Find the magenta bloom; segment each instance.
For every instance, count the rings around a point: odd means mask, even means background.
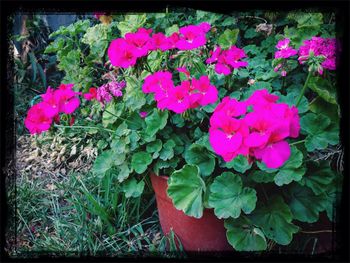
[[[190,86],[190,81],[182,81],[180,85],[173,88],[168,91],[169,97],[167,101],[167,103],[166,108],[175,112],[176,113],[182,113],[186,111],[190,106],[190,100],[188,95]]]
[[[290,107],[284,103],[277,103],[279,97],[270,93],[265,89],[256,91],[245,101],[239,102],[226,96],[219,105],[215,109],[210,119],[209,140],[215,152],[221,156],[226,161],[230,161],[239,154],[247,156],[250,160],[254,158],[265,163],[268,168],[277,168],[283,165],[287,161],[290,156],[290,147],[285,140],[289,137],[294,138],[299,136],[300,127],[298,111],[297,107]],[[252,111],[247,112],[247,106],[252,106]]]
[[[24,122],[27,128],[31,134],[39,134],[43,132],[43,131],[47,131],[50,127],[52,122],[52,117],[49,117],[46,113],[46,108],[42,103],[38,103],[29,109],[27,116]]]
[[[127,43],[134,47],[134,54],[138,57],[144,56],[148,54],[148,51],[152,49],[152,40],[147,30],[142,28],[141,28],[135,33],[129,33],[125,34],[125,39]]]
[[[336,41],[334,38],[330,38],[312,37],[312,39],[304,41],[302,46],[299,49],[299,57],[298,59],[300,64],[301,64],[305,63],[308,59],[310,55],[311,52],[313,52],[315,56],[324,56],[325,58],[321,65],[324,68],[331,70],[335,70],[336,68]],[[324,70],[320,69],[319,68],[319,73],[322,74]]]
[[[210,30],[210,24],[206,23],[202,23],[199,25],[191,25],[183,27],[179,29],[180,35],[180,39],[176,42],[176,47],[181,50],[191,50],[197,48],[206,44],[206,32]]]
[[[220,46],[219,46],[214,49],[214,51],[210,51],[211,57],[209,57],[206,61],[207,64],[216,63],[215,68],[216,73],[221,74],[227,75],[231,73],[233,69],[239,68],[241,67],[245,67],[249,64],[245,61],[241,61],[241,59],[246,57],[246,55],[243,49],[240,49],[235,46],[231,46],[228,50],[221,50]]]
[[[83,94],[83,97],[87,100],[92,100],[97,98],[97,89],[94,87],[92,87],[90,88],[88,93]]]
[[[118,67],[127,68],[136,64],[137,57],[139,56],[140,52],[142,52],[142,47],[141,49],[137,49],[134,45],[128,43],[125,39],[120,38],[112,41],[108,49],[108,56],[110,60],[112,65]]]
[[[200,105],[204,106],[216,102],[218,98],[218,92],[217,88],[213,85],[211,85],[208,76],[201,76],[199,80],[198,80],[194,78],[192,80],[192,86],[193,86],[195,90],[197,90],[200,95],[198,102]]]
[[[171,45],[170,42],[166,36],[162,33],[157,33],[152,35],[152,49],[154,50],[158,49],[164,52],[165,51],[169,49],[170,49]]]
[[[172,78],[172,74],[169,72],[164,72],[160,71],[146,77],[141,90],[145,93],[155,93],[154,97],[157,102],[157,107],[160,109],[166,109],[171,110],[177,113],[182,113],[188,109],[207,105],[216,101],[218,97],[218,92],[215,86],[211,85],[208,76],[201,76],[199,80],[195,79],[183,81],[179,85],[175,87]],[[178,68],[179,71],[183,72],[189,76],[189,72],[184,68]]]
[[[298,53],[297,50],[293,49],[294,48],[289,47],[290,39],[286,38],[286,39],[281,40],[277,43],[276,47],[278,50],[275,54],[275,58],[288,58],[297,54]]]
[[[148,112],[140,112],[139,114],[141,118],[145,118],[148,114]]]
[[[60,102],[59,107],[59,111],[67,114],[71,114],[72,113],[79,107],[80,103],[79,99],[76,96],[77,93],[71,90],[56,90],[55,93],[55,95],[59,97]]]
[[[221,50],[220,46],[216,46],[218,47],[215,47],[214,51],[210,51],[210,53],[211,57],[206,60],[207,65],[208,64],[213,63],[218,61],[219,53],[220,55]]]
[[[60,98],[54,91],[51,87],[48,87],[48,88],[45,94],[41,95],[41,96],[43,100],[41,103],[42,107],[45,109],[45,113],[49,118],[56,116],[58,113],[59,115]]]

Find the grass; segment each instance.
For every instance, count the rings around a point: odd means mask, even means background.
[[[141,197],[135,198],[126,198],[113,173],[101,178],[89,172],[75,172],[66,165],[68,172],[61,174],[61,167],[55,170],[46,166],[54,156],[43,153],[47,150],[57,152],[65,145],[46,147],[45,138],[39,138],[37,142],[32,138],[27,141],[22,141],[18,150],[25,154],[17,156],[17,174],[12,184],[8,184],[9,216],[9,228],[7,232],[7,253],[12,257],[35,257],[39,255],[64,256],[72,257],[83,256],[102,256],[125,257],[145,256],[170,257],[183,256],[182,248],[175,245],[176,236],[172,233],[168,236],[164,236],[160,228],[154,195],[149,181],[145,186],[145,190]],[[38,142],[41,146],[39,155],[33,158],[33,151],[37,146]]]

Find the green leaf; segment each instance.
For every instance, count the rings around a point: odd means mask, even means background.
[[[125,197],[127,198],[132,197],[138,197],[142,194],[144,187],[145,184],[144,181],[136,182],[138,181],[134,178],[132,178],[129,180],[124,182],[122,187],[122,191],[125,193]]]
[[[293,218],[303,222],[313,223],[318,220],[319,213],[325,209],[326,205],[326,197],[323,195],[315,195],[312,190],[306,187],[300,186],[299,184],[295,184],[289,189],[288,194],[288,200],[289,198],[288,204],[290,208],[293,215]]]
[[[248,175],[249,178],[258,183],[269,183],[274,181],[274,174],[271,174],[263,171],[257,170],[255,171],[254,171]]]
[[[265,163],[257,161],[256,163],[259,169],[267,173],[274,173],[278,171],[278,169],[272,169],[267,167]]]
[[[266,239],[264,234],[261,229],[256,227],[248,218],[244,216],[236,219],[230,218],[226,219],[224,225],[227,230],[226,237],[227,235],[228,242],[232,245],[235,250],[240,251],[257,251],[266,250],[267,246]]]
[[[280,97],[279,102],[283,102],[288,104],[290,106],[295,106],[295,104],[300,94],[296,91],[291,91],[293,92],[288,92],[286,96],[282,95]],[[303,96],[297,108],[298,108],[298,112],[299,114],[307,112],[309,108],[309,104],[307,98],[304,96]]]
[[[230,169],[231,168],[232,168],[236,171],[240,173],[244,173],[252,167],[252,163],[249,164],[249,163],[246,157],[242,155],[238,155],[238,156],[234,158],[234,159],[229,162],[226,163],[225,166]]]
[[[103,111],[102,119],[102,123],[104,127],[106,127],[111,124],[113,124],[117,121],[119,116],[122,114],[123,108],[123,104],[112,101],[108,105],[107,103],[106,109],[107,110]]]
[[[333,123],[339,123],[339,106],[334,104],[331,104],[319,97],[318,97],[311,102],[309,107],[312,112],[316,114],[321,114],[325,115],[332,120]]]
[[[171,139],[164,144],[162,149],[159,153],[160,160],[161,159],[165,161],[171,159],[174,155],[174,147],[176,146],[175,142]]]
[[[151,142],[146,146],[146,150],[148,153],[152,153],[159,152],[162,148],[162,141],[159,139],[154,140],[156,141]]]
[[[122,37],[124,37],[126,33],[130,32],[134,32],[145,24],[147,19],[146,14],[138,15],[135,14],[131,15],[125,15],[125,20],[121,22],[119,22],[117,26],[120,31]]]
[[[247,187],[242,188],[242,181],[240,176],[234,174],[229,172],[223,172],[220,176],[216,177],[210,187],[209,204],[214,210],[215,215],[219,218],[226,218],[230,217],[237,218],[239,217],[242,211],[247,214],[251,213],[255,208],[256,203],[257,199],[256,192],[254,189]]]
[[[179,28],[177,24],[173,24],[172,26],[166,28],[165,31],[166,36],[170,36],[172,34],[179,31]]]
[[[152,163],[152,157],[149,153],[145,152],[138,152],[132,155],[131,166],[135,171],[136,173],[141,174],[147,170],[148,165]]]
[[[206,148],[198,144],[192,144],[185,153],[185,159],[188,164],[198,165],[200,172],[203,176],[207,176],[211,175],[214,170],[215,166],[215,158],[208,152]]]
[[[302,128],[302,132],[309,133],[305,140],[305,144],[306,148],[309,152],[318,149],[322,149],[327,148],[328,144],[335,145],[339,142],[339,133],[337,125],[331,125],[331,120],[323,114],[319,114],[317,115],[313,113],[309,113],[305,115],[300,119],[300,124]]]
[[[222,49],[227,49],[231,47],[233,44],[234,46],[238,38],[239,33],[239,29],[229,30],[231,29],[226,29],[223,34],[219,37],[218,42],[218,43]]]
[[[281,245],[288,245],[292,240],[293,234],[299,231],[299,229],[296,225],[292,224],[292,214],[289,207],[283,200],[280,196],[273,196],[269,201],[267,205],[258,207],[251,216],[251,218],[255,225],[261,227],[263,231],[268,238],[273,240],[277,243]]]
[[[335,174],[332,170],[329,163],[326,161],[321,161],[320,163],[314,162],[310,162],[308,166],[308,171],[307,173],[299,183],[302,185],[306,185],[307,187],[311,188],[314,193],[314,194],[318,195],[324,193],[333,180],[335,176]]]
[[[91,27],[87,28],[86,32],[83,37],[81,41],[86,44],[89,45],[91,54],[95,55],[98,60],[101,61],[101,59],[104,55],[107,48],[109,44],[108,37],[108,33],[110,33],[111,29],[110,27],[102,23],[101,23]]]
[[[303,155],[301,151],[297,149],[294,145],[291,148],[291,153],[290,157],[287,161],[279,170],[274,178],[274,182],[279,186],[283,186],[282,185],[291,183],[293,181],[300,181],[305,173],[306,170],[305,167],[301,167],[301,166],[303,162]]]
[[[126,107],[130,109],[131,111],[135,111],[141,109],[142,106],[146,104],[146,96],[142,91],[139,81],[134,77],[125,77],[126,81],[127,85],[126,83],[125,93],[123,97],[123,101],[125,102]]]
[[[145,131],[146,133],[149,137],[153,137],[158,131],[164,128],[167,122],[168,115],[168,111],[160,111],[156,109],[154,109],[152,113],[145,118],[145,121],[147,126]]]
[[[104,175],[109,169],[113,167],[116,155],[114,151],[110,150],[109,150],[101,153],[96,159],[93,166],[93,172],[99,175]]]
[[[126,178],[127,179],[131,172],[130,168],[129,167],[128,163],[124,162],[124,163],[118,166],[118,175],[117,177],[119,182],[123,182]]]
[[[174,205],[178,210],[182,210],[186,215],[198,218],[202,217],[203,213],[203,194],[205,190],[205,183],[199,175],[199,167],[191,165],[186,165],[180,170],[178,170],[172,173],[169,179],[168,184],[168,188],[167,192],[168,196],[173,200]]]
[[[259,35],[254,28],[249,28],[249,29],[245,31],[244,38],[251,39]]]
[[[333,104],[337,104],[337,94],[336,90],[334,86],[331,82],[324,78],[320,77],[311,77],[308,83],[308,86],[322,98],[326,101]]]

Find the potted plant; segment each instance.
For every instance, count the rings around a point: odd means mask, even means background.
[[[248,67],[253,56],[257,56],[257,47],[238,46],[239,28],[227,29],[218,37],[214,26],[206,22],[181,26],[173,25],[162,32],[145,26],[146,15],[129,15],[124,21],[114,22],[108,19],[91,27],[88,22],[80,22],[76,30],[84,33],[83,42],[91,52],[84,58],[88,67],[91,60],[107,67],[104,76],[92,76],[99,79],[100,86],[81,89],[82,83],[74,83],[67,77],[64,84],[55,89],[49,88],[40,101],[30,109],[25,123],[31,133],[40,133],[49,129],[79,128],[107,134],[107,145],[97,158],[92,170],[100,178],[109,173],[115,176],[128,198],[140,196],[150,176],[156,196],[161,224],[164,232],[174,230],[187,251],[221,251],[225,250],[250,251],[266,250],[275,244],[286,246],[292,242],[294,234],[303,231],[299,222],[312,223],[318,221],[320,212],[326,211],[329,220],[334,220],[334,204],[341,185],[341,176],[332,169],[328,160],[319,161],[317,156],[322,150],[331,148],[339,143],[339,113],[332,82],[335,68],[335,39],[314,36],[300,43],[283,36],[274,36],[275,53],[271,68],[256,80],[247,76],[258,74],[254,67]],[[47,48],[47,52],[63,51],[70,39],[63,36],[74,32],[62,30],[54,33],[55,41]],[[67,60],[79,55],[74,49],[59,53],[61,68],[70,66]],[[296,78],[301,85],[286,84],[287,73]],[[73,115],[82,106],[81,116]],[[104,62],[105,55],[105,51],[109,69]],[[265,77],[269,82],[260,81]]]

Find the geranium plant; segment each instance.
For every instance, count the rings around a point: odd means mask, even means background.
[[[116,177],[127,197],[139,197],[142,193],[149,173],[169,176],[167,193],[176,208],[191,217],[201,218],[205,209],[213,209],[216,216],[225,220],[228,241],[237,251],[266,250],[269,239],[280,245],[288,245],[300,228],[298,222],[314,223],[318,220],[320,212],[326,211],[328,218],[334,220],[334,208],[336,193],[340,191],[341,176],[333,171],[328,161],[315,158],[317,152],[339,144],[339,116],[333,82],[336,65],[336,40],[328,36],[303,36],[302,40],[293,38],[289,28],[283,34],[268,36],[260,48],[255,44],[243,45],[240,38],[251,39],[257,34],[254,30],[240,31],[238,27],[228,23],[219,35],[214,24],[204,19],[211,13],[205,13],[197,23],[180,26],[172,24],[163,29],[150,21],[146,27],[146,15],[129,15],[122,21],[111,21],[91,26],[89,20],[81,21],[69,30],[62,28],[53,34],[54,42],[47,48],[47,52],[57,52],[60,68],[66,71],[65,83],[55,89],[49,87],[42,99],[29,110],[25,125],[32,134],[54,129],[85,129],[95,133],[105,133],[108,144],[98,155],[92,170],[100,178],[109,173]],[[69,34],[73,34],[73,38],[82,33],[82,43],[91,53],[81,55],[81,47],[73,50]],[[72,74],[76,67],[82,76],[87,76],[81,81]],[[259,48],[266,51],[264,57],[258,54]],[[103,67],[103,74],[99,74],[94,68]],[[271,63],[264,64],[271,53]],[[301,17],[296,23],[307,23]]]

